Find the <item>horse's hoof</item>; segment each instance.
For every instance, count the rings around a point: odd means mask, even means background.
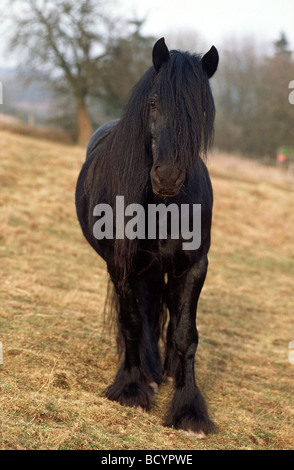
[[[135,409],[136,411],[140,413],[144,413],[145,412],[144,408],[140,407],[142,406],[137,406]]]
[[[158,393],[159,387],[158,389],[158,384],[156,382],[152,382],[148,384],[152,387],[154,393]]]
[[[200,432],[196,432],[189,430],[185,431],[182,432],[189,437],[199,440],[207,439],[205,438],[207,437],[205,433],[201,431]]]
[[[169,385],[173,385],[174,381],[174,378],[171,376],[165,376],[164,381],[165,384]]]

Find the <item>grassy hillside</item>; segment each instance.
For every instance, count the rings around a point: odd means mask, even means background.
[[[3,364],[0,368],[0,449],[291,449],[294,445],[294,366],[288,362],[288,343],[294,339],[293,305],[294,255],[294,193],[293,178],[281,170],[264,167],[217,153],[211,157],[210,166],[215,196],[213,229],[209,273],[200,301],[198,319],[200,342],[197,355],[197,373],[199,384],[207,399],[211,413],[220,431],[200,442],[182,433],[162,426],[162,419],[172,395],[170,386],[162,385],[151,412],[142,414],[104,399],[103,390],[111,381],[117,369],[115,337],[103,329],[103,306],[107,285],[105,266],[83,239],[75,216],[74,199],[75,182],[84,157],[84,149],[18,136],[2,131],[0,135],[0,259],[0,340],[3,344]]]

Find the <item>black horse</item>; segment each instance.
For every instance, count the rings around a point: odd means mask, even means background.
[[[89,142],[86,159],[78,179],[76,191],[76,205],[78,218],[84,235],[92,247],[106,262],[115,295],[120,338],[124,353],[124,359],[112,385],[107,388],[105,396],[124,405],[149,410],[153,396],[164,379],[172,381],[175,389],[173,401],[165,419],[165,425],[198,433],[206,434],[214,430],[214,425],[209,417],[205,402],[195,382],[194,362],[198,339],[196,324],[196,312],[198,300],[207,272],[213,200],[211,183],[204,159],[212,142],[215,110],[209,82],[218,65],[218,53],[214,46],[203,56],[175,50],[168,51],[163,37],[153,47],[153,64],[134,87],[120,119],[108,122],[97,130]],[[123,196],[125,206],[135,203],[147,211],[150,205],[164,204],[166,208],[172,203],[180,209],[185,206],[191,208],[188,224],[191,230],[194,204],[201,205],[201,242],[196,249],[183,249],[183,235],[172,236],[171,219],[167,217],[167,237],[155,237],[95,236],[93,228],[98,219],[95,207],[102,203],[111,207],[114,215],[111,229],[115,230],[121,217],[121,207],[116,204],[117,196]],[[169,322],[165,332],[166,344],[165,355],[162,362],[158,342],[167,318]],[[144,226],[146,231],[151,222],[145,213]]]

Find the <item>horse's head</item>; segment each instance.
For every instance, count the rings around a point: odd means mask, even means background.
[[[173,138],[171,126],[168,125],[168,116],[165,111],[157,94],[153,94],[149,102],[150,110],[150,127],[153,161],[153,165],[151,171],[151,179],[153,191],[156,194],[160,196],[169,197],[176,196],[179,192],[184,182],[186,174],[185,169],[181,163],[180,158],[175,158],[172,146]]]
[[[213,130],[214,112],[213,100],[208,82],[216,70],[218,63],[218,54],[214,45],[202,58],[185,52],[169,51],[162,37],[153,47],[153,64],[157,74],[149,98],[149,124],[153,162],[151,173],[151,180],[153,192],[158,195],[166,197],[176,196],[180,191],[186,178],[187,173],[196,161],[201,150],[206,151]]]

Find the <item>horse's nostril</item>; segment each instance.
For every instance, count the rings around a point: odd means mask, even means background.
[[[177,178],[175,182],[175,185],[178,185],[182,183],[184,179],[184,172],[180,170]]]
[[[156,178],[159,182],[163,180],[165,178],[166,170],[160,165],[156,165],[154,169],[154,171]]]
[[[151,173],[152,175],[153,180],[158,184],[161,184],[164,180],[166,176],[165,171],[161,166],[161,165],[158,164],[154,166]]]
[[[152,176],[156,183],[159,184],[166,184],[177,185],[182,183],[183,177],[183,171],[177,168],[170,169],[170,168],[164,165],[156,164],[153,168],[152,172]]]

